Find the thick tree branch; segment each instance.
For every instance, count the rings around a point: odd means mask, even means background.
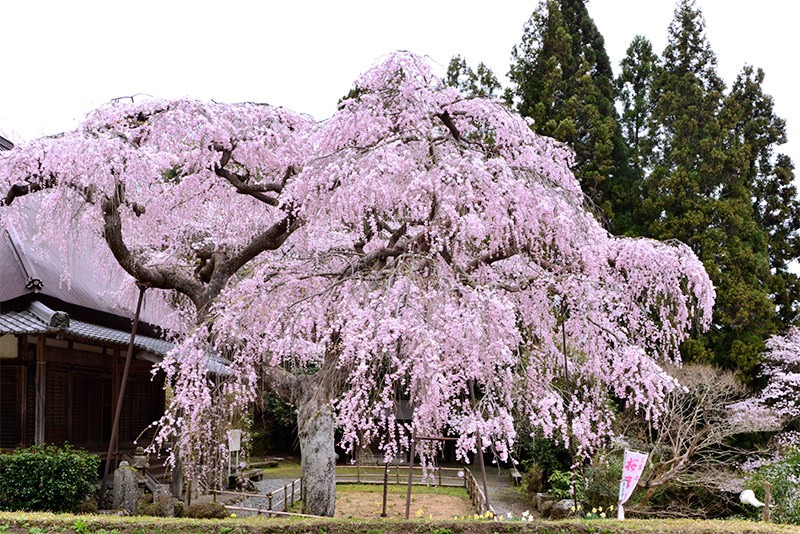
[[[376,249],[365,255],[344,269],[338,278],[343,279],[356,273],[364,270],[368,268],[373,264],[378,261],[384,260],[390,257],[398,257],[406,251],[400,247],[391,248],[385,247],[383,248]]]
[[[57,176],[51,173],[45,181],[41,182],[25,182],[16,184],[10,187],[5,199],[0,201],[0,205],[10,206],[16,198],[48,189],[52,189],[58,187]],[[96,204],[96,197],[97,191],[94,185],[86,187],[68,183],[66,187],[75,191],[82,195],[87,204]],[[145,213],[145,207],[134,202],[128,202],[123,195],[118,194],[119,200],[119,204],[123,204],[129,207],[138,217]]]
[[[14,184],[9,190],[4,200],[4,205],[8,206],[12,204],[15,199],[40,190],[44,187],[39,184]]]
[[[387,248],[391,249],[394,248],[400,238],[405,234],[407,230],[407,225],[405,221],[398,229],[393,232],[387,245]]]
[[[263,252],[278,249],[300,225],[293,216],[288,215],[260,234],[254,237],[242,251],[223,262],[216,264],[205,292],[205,301],[210,303],[222,290],[231,276],[247,263]]]
[[[271,183],[249,184],[239,175],[225,168],[230,161],[232,156],[232,150],[215,146],[215,148],[221,152],[222,156],[219,164],[215,166],[215,172],[219,177],[223,178],[236,188],[236,191],[240,194],[245,194],[269,205],[278,206],[278,200],[274,197],[269,196],[263,193],[272,192],[279,194],[283,191],[283,184]],[[284,176],[284,184],[294,171],[293,167],[289,166]]]
[[[206,303],[203,298],[203,286],[199,281],[181,275],[175,272],[145,267],[134,258],[124,241],[122,233],[122,223],[119,211],[119,207],[122,201],[122,191],[120,187],[114,197],[105,197],[102,201],[101,205],[104,221],[104,228],[103,235],[112,253],[120,266],[141,284],[156,288],[177,290],[192,300],[198,310],[202,310]]]
[[[211,245],[199,249],[196,254],[200,263],[200,265],[195,272],[204,283],[209,283],[216,266],[221,264],[229,258],[224,251],[218,249]]]
[[[295,393],[299,386],[299,376],[289,372],[282,368],[277,366],[264,366],[262,373],[262,379],[264,384],[268,390],[286,402],[293,402]]]
[[[274,188],[268,189],[264,186],[255,186],[244,183],[239,175],[231,172],[224,168],[217,166],[214,171],[218,176],[225,179],[235,187],[238,193],[248,195],[266,204],[274,206],[278,206],[278,200],[274,197],[266,195],[263,191],[275,191],[280,192],[283,188],[278,184],[270,184]]]
[[[464,271],[469,272],[474,270],[483,264],[488,265],[512,257],[521,252],[517,246],[512,245],[503,249],[477,257],[472,260],[465,266]]]
[[[453,137],[456,141],[461,141],[461,135],[454,123],[451,117],[447,111],[442,111],[444,112],[436,114],[436,115],[445,125],[451,133]]]

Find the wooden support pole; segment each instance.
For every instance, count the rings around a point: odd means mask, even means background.
[[[769,482],[765,482],[765,497],[763,510],[762,514],[762,518],[764,522],[769,523],[771,519],[770,518],[771,491]]]
[[[412,432],[410,448],[409,466],[409,470],[407,492],[407,497],[405,518],[408,520],[410,516],[410,510],[411,492],[413,476],[413,471],[415,452],[415,444],[414,433]]]
[[[383,499],[382,506],[382,510],[381,517],[387,517],[387,504],[388,484],[389,466],[388,462],[385,464],[384,477]]]
[[[140,292],[127,353],[126,361],[119,393],[111,435],[104,473],[99,498],[98,506],[102,509],[104,500],[112,454],[117,446],[119,423],[124,396],[124,393],[130,366],[133,355],[134,343],[146,286],[139,285]]]

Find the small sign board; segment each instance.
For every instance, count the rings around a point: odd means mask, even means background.
[[[241,450],[241,439],[242,431],[238,429],[234,429],[229,432],[229,452],[237,452]]]
[[[623,464],[622,479],[620,485],[618,515],[618,519],[624,519],[624,511],[622,506],[630,497],[635,489],[647,462],[648,454],[645,454],[633,451],[625,450],[625,454]]]

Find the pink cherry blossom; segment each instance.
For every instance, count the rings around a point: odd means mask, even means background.
[[[385,58],[355,82],[356,94],[329,120],[317,123],[282,108],[182,101],[111,104],[96,111],[79,130],[18,148],[0,159],[0,175],[7,185],[28,186],[7,197],[2,224],[15,225],[15,198],[39,189],[55,208],[38,214],[43,240],[68,230],[105,236],[104,266],[112,256],[131,275],[155,288],[172,308],[163,320],[173,326],[178,346],[162,365],[175,394],[162,423],[162,438],[176,436],[191,477],[213,485],[215,472],[199,467],[225,457],[225,419],[242,417],[264,383],[297,405],[301,435],[328,413],[343,430],[343,445],[349,449],[376,444],[390,460],[409,448],[411,435],[457,436],[457,454],[465,459],[481,443],[505,459],[515,442],[515,416],[560,442],[572,440],[584,454],[605,443],[613,431],[609,396],[622,399],[656,420],[674,381],[660,368],[660,361],[679,362],[678,346],[693,328],[709,326],[715,291],[700,262],[686,245],[610,236],[587,207],[570,167],[574,155],[563,145],[534,133],[527,122],[498,101],[465,97],[436,78],[422,57],[398,52]],[[209,346],[229,364],[230,377],[208,373]],[[425,441],[417,448],[428,463],[440,445]],[[407,402],[414,408],[411,421],[398,419],[399,407]]]

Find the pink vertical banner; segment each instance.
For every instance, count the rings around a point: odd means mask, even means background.
[[[625,454],[623,463],[622,478],[620,485],[618,513],[618,519],[624,519],[624,511],[622,506],[630,497],[635,489],[647,462],[648,454],[645,454],[633,451],[625,450]]]

